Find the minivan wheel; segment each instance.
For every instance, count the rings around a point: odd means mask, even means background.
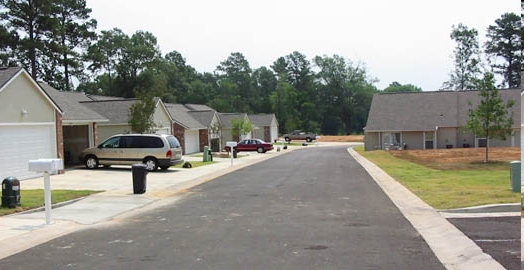
[[[258,153],[264,153],[265,152],[263,147],[258,147],[257,150]]]
[[[98,159],[94,156],[90,155],[92,156],[87,156],[85,159],[85,164],[86,168],[90,169],[94,169],[98,167]]]
[[[312,139],[309,137],[307,137],[306,140],[306,142],[312,142]]]
[[[158,163],[156,159],[152,158],[147,158],[142,162],[146,165],[146,169],[149,171],[155,171],[158,167]]]

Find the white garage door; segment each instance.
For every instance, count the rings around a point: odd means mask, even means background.
[[[199,152],[199,139],[198,130],[186,130],[185,133],[185,154],[189,154]]]
[[[9,176],[13,176],[21,180],[37,176],[39,174],[28,171],[28,161],[41,158],[57,158],[54,127],[53,125],[39,125],[37,126],[0,126],[0,181]]]

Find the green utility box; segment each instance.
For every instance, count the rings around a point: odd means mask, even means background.
[[[203,162],[208,162],[213,161],[212,153],[208,146],[204,146],[203,157]]]
[[[521,162],[519,161],[514,161],[510,162],[511,167],[510,172],[511,184],[513,193],[514,192],[521,192]]]

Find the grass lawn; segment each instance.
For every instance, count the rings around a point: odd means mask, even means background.
[[[40,207],[43,207],[45,203],[44,200],[44,192],[41,188],[37,190],[21,190],[21,200],[21,206],[14,208],[8,208],[0,207],[0,216],[21,212]],[[52,203],[54,204],[88,196],[102,191],[84,190],[52,190]],[[191,161],[193,168],[208,165],[215,163],[213,162]],[[177,164],[179,165],[173,166],[173,168],[182,168],[182,164]]]
[[[365,152],[363,147],[355,147],[356,151],[363,156],[377,165],[427,203],[437,209],[450,209],[488,204],[505,203],[519,203],[519,193],[511,192],[509,169],[509,165],[502,167],[499,162],[492,164],[483,164],[483,168],[478,167],[474,170],[462,169],[458,166],[451,170],[436,169],[395,157],[389,153],[384,151],[371,151]],[[469,165],[465,164],[466,169]]]
[[[44,190],[40,189],[35,190],[21,190],[20,194],[21,198],[20,201],[22,206],[14,208],[0,208],[0,216],[5,215],[11,214],[28,210],[40,207],[43,207],[45,203],[44,198]],[[97,193],[102,191],[84,190],[52,190],[51,197],[53,205],[54,204],[67,201]]]

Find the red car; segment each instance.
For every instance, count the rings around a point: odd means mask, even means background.
[[[237,152],[246,151],[256,151],[259,153],[264,153],[273,149],[273,145],[274,144],[265,142],[259,139],[247,139],[240,141],[235,148]],[[227,146],[226,145],[225,150],[225,151],[229,152],[231,147]]]

